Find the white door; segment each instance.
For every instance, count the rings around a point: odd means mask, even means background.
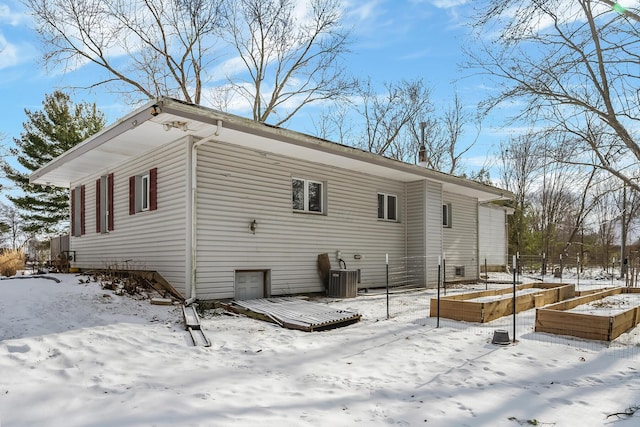
[[[264,271],[236,271],[235,278],[235,298],[238,300],[243,300],[264,298]]]

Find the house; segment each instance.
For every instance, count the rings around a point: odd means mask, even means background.
[[[412,269],[412,281],[420,285],[435,284],[436,277],[430,274],[444,252],[453,261],[447,265],[447,276],[473,279],[479,276],[478,233],[478,204],[513,196],[506,191],[288,130],[168,98],[160,98],[142,107],[32,173],[31,182],[70,188],[71,224],[70,249],[76,254],[72,265],[83,269],[114,267],[157,271],[188,299],[245,298],[324,291],[324,285],[317,271],[317,255],[328,252],[335,268],[341,257],[350,269],[359,269],[360,287],[385,286],[386,253],[397,268]]]

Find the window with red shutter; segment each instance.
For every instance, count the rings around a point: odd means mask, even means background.
[[[130,215],[144,211],[152,211],[157,210],[157,168],[153,168],[146,173],[130,177],[129,182],[129,209]]]

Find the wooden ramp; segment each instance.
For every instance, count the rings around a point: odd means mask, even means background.
[[[314,303],[297,298],[267,298],[260,299],[237,301],[222,305],[225,309],[254,318],[271,322],[286,328],[310,332],[331,329],[349,325],[359,321],[362,315],[352,312],[332,308],[326,305]]]

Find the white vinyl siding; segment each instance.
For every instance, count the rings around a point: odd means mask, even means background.
[[[72,185],[86,184],[86,206],[95,206],[96,200],[95,181],[101,176],[114,172],[114,230],[106,234],[88,233],[79,238],[70,238],[71,250],[76,251],[77,262],[73,265],[82,268],[123,268],[156,270],[178,290],[185,292],[185,238],[188,234],[186,216],[187,197],[185,193],[187,165],[186,161],[188,148],[186,142],[177,142],[137,157],[109,171],[98,171],[81,183],[72,183]],[[129,216],[129,178],[154,167],[158,167],[157,185],[159,210]],[[96,230],[96,215],[86,215],[86,230]]]
[[[416,284],[425,285],[428,264],[426,258],[426,181],[417,181],[415,182],[407,183],[406,202],[407,250],[407,270],[411,272],[410,277]]]
[[[446,274],[447,280],[455,278],[455,266],[465,266],[465,279],[478,279],[478,214],[477,199],[453,193],[443,192],[443,204],[451,204],[451,218],[453,225],[451,228],[441,227],[443,231],[443,249],[446,255]]]
[[[376,193],[381,192],[403,196],[405,184],[344,169],[297,160],[278,155],[261,153],[224,143],[202,145],[199,150],[197,173],[198,185],[198,213],[197,284],[199,297],[205,299],[234,298],[234,272],[238,270],[269,270],[271,275],[271,291],[273,295],[279,295],[308,292],[322,292],[324,288],[317,270],[317,255],[328,252],[333,267],[339,267],[335,253],[339,250],[349,269],[361,269],[361,286],[383,286],[385,279],[385,252],[396,258],[405,257],[405,228],[401,222],[378,221]],[[292,210],[292,181],[294,177],[324,183],[326,215],[302,215]],[[249,228],[254,218],[259,225],[254,235]],[[398,211],[402,222],[402,210]]]
[[[480,264],[484,266],[485,258],[488,266],[503,266],[508,263],[507,256],[507,235],[506,222],[507,214],[503,208],[484,205],[479,205],[479,236]]]

